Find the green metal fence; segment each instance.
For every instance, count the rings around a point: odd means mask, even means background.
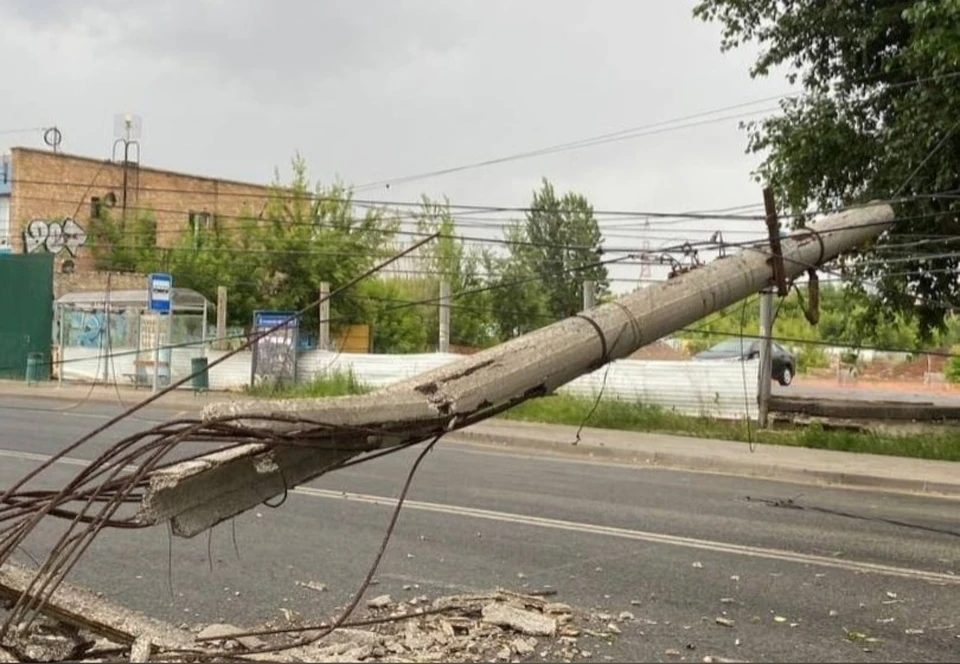
[[[36,374],[31,380],[44,380],[49,378],[53,327],[53,286],[54,254],[42,253],[27,255],[0,255],[0,377],[25,380],[27,372],[28,357],[35,353],[42,357],[33,356],[31,365]]]

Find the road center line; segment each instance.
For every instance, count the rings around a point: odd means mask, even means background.
[[[683,547],[714,552],[788,562],[863,573],[870,573],[925,581],[941,585],[960,585],[960,576],[930,571],[841,559],[776,549],[749,546],[652,532],[489,510],[413,500],[406,500],[403,508],[431,513],[451,515],[535,527]],[[300,486],[290,492],[308,497],[339,500],[383,507],[395,507],[397,499],[390,497],[322,489]],[[0,457],[15,458],[30,461],[44,462],[51,459],[51,455],[0,449]],[[57,465],[88,466],[90,461],[68,457],[57,459]]]
[[[947,584],[960,585],[960,576],[922,570],[833,558],[782,550],[733,544],[651,532],[488,510],[412,500],[406,500],[403,508],[427,512],[474,518],[521,525],[677,546],[714,552],[753,557],[865,573],[870,573],[922,580],[943,585]],[[396,498],[319,489],[308,487],[298,487],[291,492],[311,497],[342,500],[386,507],[396,506]]]

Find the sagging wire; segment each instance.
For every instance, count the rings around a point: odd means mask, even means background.
[[[386,530],[374,559],[363,580],[348,604],[341,612],[338,617],[325,626],[316,630],[305,628],[290,631],[318,631],[320,632],[293,643],[245,649],[244,654],[250,655],[281,651],[310,645],[319,641],[345,626],[346,622],[359,605],[364,595],[370,587],[385,554],[399,519],[404,503],[417,471],[422,462],[447,432],[455,428],[457,417],[455,416],[449,420],[445,431],[435,436],[419,453],[409,471],[399,494]]]
[[[858,514],[835,509],[799,504],[795,498],[777,499],[756,498],[748,495],[744,497],[744,501],[759,503],[771,507],[813,512],[842,517],[856,520],[883,523],[894,526],[960,538],[960,532],[953,530],[881,517]]]
[[[161,460],[181,443],[205,429],[220,433],[216,427],[207,427],[201,422],[188,423],[183,429],[157,439],[119,459],[112,459],[143,439],[162,432],[170,423],[131,436],[107,451],[58,492],[50,492],[27,510],[16,498],[25,484],[97,435],[193,378],[191,374],[117,415],[68,446],[26,475],[0,496],[0,504],[8,506],[2,509],[0,521],[15,520],[15,524],[0,531],[0,565],[14,552],[45,516],[58,512],[65,519],[69,513],[61,509],[63,504],[86,498],[83,509],[74,513],[69,526],[51,550],[45,562],[15,604],[7,619],[0,627],[0,641],[5,637],[14,621],[31,623],[42,606],[100,531],[112,522],[112,518],[151,471],[158,467]],[[396,254],[382,263],[350,280],[344,285],[275,326],[251,338],[244,344],[214,361],[209,366],[219,364],[264,337],[284,327],[307,311],[436,238],[434,234]],[[77,490],[93,478],[106,472],[108,478],[92,491],[82,493]],[[151,453],[131,474],[127,466],[145,453]],[[107,503],[96,516],[87,515],[92,506],[101,502]],[[254,432],[230,431],[244,441]],[[73,533],[81,522],[87,526],[80,533]],[[125,470],[129,474],[125,477],[119,477]],[[234,435],[230,439],[237,442],[238,437]]]

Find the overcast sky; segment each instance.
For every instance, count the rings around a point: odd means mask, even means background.
[[[2,133],[17,129],[55,125],[63,131],[63,151],[99,157],[110,156],[115,115],[126,111],[141,116],[143,165],[250,181],[269,181],[276,166],[286,173],[291,156],[299,149],[315,177],[360,185],[502,157],[780,95],[791,90],[782,77],[752,81],[747,73],[754,52],[719,53],[719,27],[692,19],[693,0],[328,0],[0,0],[0,62],[5,63],[0,126],[0,153],[15,145],[42,146],[42,132]],[[759,202],[761,192],[749,175],[758,159],[745,155],[746,137],[733,119],[409,182],[360,190],[358,197],[413,201],[422,193],[448,196],[454,204],[525,206],[542,176],[586,195],[598,210],[672,211],[723,208]],[[745,222],[661,225],[652,221],[653,247],[683,238],[703,239],[708,228],[727,229],[729,239],[744,239]],[[639,246],[640,231],[621,221],[608,226],[608,246]],[[615,271],[618,278],[634,278],[636,267]],[[774,101],[741,110],[770,109]]]

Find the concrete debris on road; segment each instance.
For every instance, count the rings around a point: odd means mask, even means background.
[[[10,636],[0,647],[0,661],[73,661],[98,662],[127,660],[133,662],[164,661],[216,662],[236,660],[238,656],[262,662],[469,662],[492,661],[514,662],[536,657],[553,661],[572,661],[592,655],[600,643],[592,642],[589,650],[578,646],[581,633],[598,638],[614,638],[621,630],[614,624],[605,626],[599,615],[538,597],[502,590],[487,594],[440,597],[432,601],[420,596],[415,606],[409,601],[393,601],[387,594],[373,599],[366,616],[355,615],[349,625],[315,642],[309,642],[323,635],[321,628],[294,614],[283,620],[248,630],[234,625],[218,623],[194,627],[193,640],[187,647],[170,649],[152,642],[149,635],[138,636],[132,644],[117,643],[69,625],[46,619],[38,621],[28,629]]]
[[[537,612],[530,611],[506,604],[493,602],[483,607],[482,613],[483,621],[490,624],[510,628],[522,634],[534,636],[552,636],[556,634],[557,626],[556,620]]]

